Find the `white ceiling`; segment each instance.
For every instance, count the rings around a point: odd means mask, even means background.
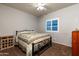
[[[31,13],[32,15],[39,16],[45,15],[51,12],[53,12],[62,8],[64,8],[72,5],[76,3],[47,3],[44,7],[48,10],[41,11],[37,11],[37,9],[33,6],[37,3],[4,3],[4,5],[6,5],[10,7],[12,7],[25,12]]]

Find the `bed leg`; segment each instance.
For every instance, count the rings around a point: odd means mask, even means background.
[[[50,46],[52,46],[52,37],[50,37]]]
[[[32,56],[34,56],[34,43],[32,43]]]

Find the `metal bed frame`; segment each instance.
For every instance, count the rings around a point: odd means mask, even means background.
[[[38,56],[39,55],[49,48],[50,47],[52,46],[52,37],[49,38],[51,39],[48,39],[41,41],[37,43],[32,43],[32,56],[35,56],[37,52],[38,54],[39,52]],[[43,46],[41,48],[39,43],[42,42],[43,42],[43,44],[46,40],[50,41]],[[38,51],[34,51],[34,48],[35,44],[38,44]],[[43,51],[40,53],[39,53],[42,49]]]

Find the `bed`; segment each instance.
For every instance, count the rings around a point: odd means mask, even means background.
[[[24,30],[20,31],[16,31],[16,42],[19,47],[24,51],[25,51],[27,56],[34,56],[36,52],[37,52],[45,48],[47,48],[51,47],[52,43],[52,40],[50,39],[52,39],[49,33],[37,33],[32,30]]]

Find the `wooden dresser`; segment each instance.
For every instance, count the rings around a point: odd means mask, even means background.
[[[79,31],[73,31],[72,34],[72,55],[75,56],[79,56]]]
[[[12,35],[8,36],[1,36],[0,39],[0,50],[2,50],[13,47],[14,45],[14,36]]]

